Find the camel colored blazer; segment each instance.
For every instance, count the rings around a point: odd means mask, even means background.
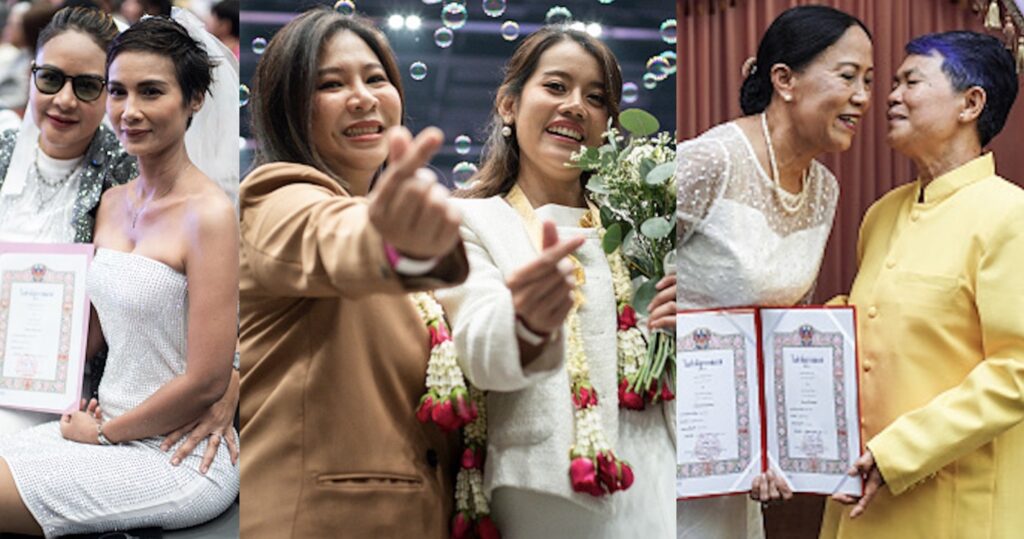
[[[242,459],[241,532],[245,538],[376,537],[447,538],[453,503],[453,483],[458,449],[456,436],[443,436],[434,424],[419,424],[414,415],[424,384],[430,336],[406,293],[462,282],[469,268],[461,245],[427,276],[415,278],[397,276],[388,264],[381,237],[368,220],[366,199],[349,195],[338,183],[315,169],[289,162],[260,166],[243,182],[240,193],[241,243],[240,307],[241,373],[241,434],[246,453]]]

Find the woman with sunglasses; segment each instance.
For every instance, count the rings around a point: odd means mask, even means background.
[[[197,525],[222,513],[237,498],[238,469],[223,451],[204,475],[200,455],[192,455],[174,467],[162,450],[165,433],[193,421],[222,396],[229,383],[237,323],[238,241],[237,219],[231,199],[191,160],[185,144],[185,132],[198,127],[191,120],[205,105],[214,80],[229,85],[227,73],[212,73],[231,52],[200,45],[182,25],[161,16],[142,20],[114,39],[107,55],[108,114],[123,148],[138,159],[138,175],[127,184],[111,188],[103,195],[95,226],[96,253],[86,283],[95,310],[87,348],[109,347],[108,368],[98,390],[102,411],[93,406],[13,436],[0,438],[0,532],[43,533],[48,537],[146,527],[174,529]]]
[[[0,133],[0,242],[43,243],[92,242],[96,216],[102,193],[113,186],[125,183],[137,175],[136,159],[123,150],[113,131],[102,123],[107,96],[105,75],[106,50],[118,32],[113,19],[98,9],[68,8],[59,11],[40,34],[32,68],[29,106],[20,130]],[[167,448],[190,431],[187,441],[169,458],[180,463],[203,439],[216,434],[205,457],[204,470],[213,461],[221,438],[226,442],[233,460],[237,460],[237,442],[230,432],[238,397],[238,376],[236,371],[226,394],[193,429],[178,429],[168,437]],[[53,414],[0,408],[0,437],[57,419]],[[103,364],[98,357],[87,363],[86,387],[97,388]]]

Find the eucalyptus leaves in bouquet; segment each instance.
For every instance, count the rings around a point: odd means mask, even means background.
[[[645,339],[636,327],[636,314],[645,315],[649,304],[656,294],[656,283],[667,274],[675,272],[675,221],[676,197],[674,136],[661,130],[656,117],[640,109],[628,109],[619,115],[619,124],[629,137],[625,136],[610,122],[604,136],[606,143],[598,148],[583,148],[572,156],[573,165],[591,174],[586,188],[600,211],[603,248],[609,259],[619,305],[619,388],[620,406],[639,409],[646,404],[674,398],[675,336],[669,331],[655,330],[641,350],[636,348]]]

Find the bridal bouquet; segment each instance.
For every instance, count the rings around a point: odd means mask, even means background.
[[[675,146],[672,134],[660,130],[656,117],[640,109],[628,109],[619,115],[619,124],[630,136],[624,137],[610,122],[604,137],[607,143],[597,148],[584,148],[573,156],[573,165],[591,174],[586,187],[595,203],[599,206],[603,246],[615,275],[617,266],[624,267],[622,280],[632,280],[635,290],[631,302],[619,301],[619,328],[635,326],[635,312],[645,316],[649,304],[656,294],[656,283],[667,274],[675,272],[675,211],[676,207]],[[620,406],[639,410],[646,404],[674,398],[675,336],[671,331],[655,330],[648,340],[645,353],[637,354],[636,361],[619,361],[619,388]]]

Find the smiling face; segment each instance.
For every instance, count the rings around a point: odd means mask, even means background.
[[[313,107],[312,131],[315,149],[334,172],[347,181],[359,183],[367,182],[387,158],[388,148],[384,133],[387,129],[400,123],[402,104],[397,88],[390,81],[380,60],[366,42],[353,32],[342,30],[326,43],[320,57]]]
[[[508,98],[502,101],[499,111],[505,124],[514,124],[516,140],[519,145],[521,173],[561,181],[576,181],[579,177],[579,169],[567,168],[571,153],[580,149],[580,145],[599,146],[609,116],[603,75],[598,61],[579,44],[567,39],[554,44],[540,55],[536,68],[526,81],[519,99]]]
[[[189,103],[185,102],[176,75],[173,62],[169,57],[149,52],[124,51],[115,58],[108,71],[108,95],[107,106],[110,120],[121,143],[130,155],[145,156],[163,153],[179,144],[183,145],[188,118],[200,109],[202,102],[201,96]]]
[[[833,45],[826,49],[800,72],[793,74],[792,98],[792,115],[797,131],[803,140],[810,141],[822,152],[846,151],[851,145],[856,129],[870,105],[871,87],[874,74],[871,42],[864,30],[856,25],[850,27]]]
[[[900,153],[913,157],[932,148],[942,146],[942,142],[951,139],[960,129],[959,114],[963,109],[962,93],[955,90],[947,76],[942,71],[943,58],[938,52],[929,56],[913,55],[907,57],[897,71],[893,89],[888,98],[888,142]]]
[[[33,82],[30,86],[30,99],[34,109],[34,118],[41,131],[39,143],[42,151],[53,158],[70,159],[84,154],[102,120],[106,96],[102,92],[99,98],[92,101],[83,101],[74,96],[72,80],[68,79],[56,94],[48,95],[40,92]],[[51,38],[36,55],[35,64],[39,66],[56,68],[68,76],[87,75],[104,78],[105,52],[88,35],[75,31],[68,31]]]

